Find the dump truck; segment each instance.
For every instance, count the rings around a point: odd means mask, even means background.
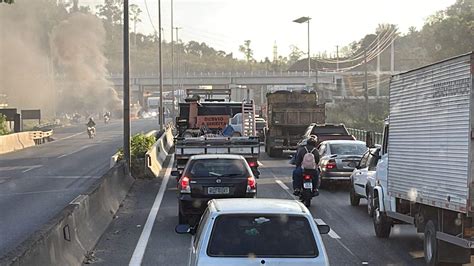
[[[258,178],[259,174],[258,167],[258,159],[260,152],[260,144],[259,139],[256,135],[255,112],[253,101],[244,101],[238,102],[226,101],[222,99],[213,100],[211,91],[207,90],[205,99],[201,100],[200,97],[196,97],[197,94],[189,95],[185,102],[179,104],[179,114],[176,119],[176,123],[178,132],[175,142],[175,159],[177,171],[181,171],[190,157],[199,154],[237,154],[241,155],[246,159],[254,174]],[[227,135],[224,134],[227,129],[231,129],[232,135]],[[196,89],[192,91],[196,94]],[[220,95],[221,89],[218,94]]]
[[[454,263],[459,264],[470,263],[471,251],[474,247],[474,98],[473,90],[474,54],[473,52],[392,76],[389,87],[389,116],[385,123],[382,149],[376,169],[376,185],[372,193],[374,212],[373,220],[375,233],[378,237],[385,238],[389,237],[391,229],[395,224],[413,224],[419,233],[424,233],[424,242],[425,262],[429,265],[436,265],[440,263]],[[370,147],[373,142],[369,137],[366,141]]]
[[[325,124],[325,104],[318,104],[316,91],[301,91],[278,91],[267,94],[267,105],[268,129],[266,134],[265,147],[266,153],[271,157],[279,157],[283,155],[284,151],[290,150],[296,150],[298,143],[305,133],[306,128],[312,123]]]

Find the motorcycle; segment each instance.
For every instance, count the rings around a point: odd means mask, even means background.
[[[110,120],[110,117],[108,116],[104,116],[104,124],[108,124]]]
[[[310,207],[312,198],[315,196],[317,196],[317,192],[313,194],[313,179],[316,174],[317,174],[317,170],[310,170],[305,169],[304,171],[303,169],[303,185],[299,198],[300,200],[306,207]]]
[[[90,139],[93,139],[95,137],[96,133],[95,127],[87,127],[87,132]]]

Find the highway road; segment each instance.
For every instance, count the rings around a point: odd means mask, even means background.
[[[393,227],[390,239],[376,239],[371,219],[366,212],[366,201],[362,199],[359,207],[350,206],[347,188],[337,188],[332,190],[322,190],[320,196],[314,198],[310,209],[315,219],[321,219],[332,228],[331,234],[323,235],[323,239],[331,265],[424,265],[422,235],[417,234],[413,226],[406,225]],[[162,180],[139,180],[134,186],[118,213],[116,218],[102,237],[94,252],[94,257],[90,262],[102,265],[128,265],[134,252],[141,249],[138,243],[143,230],[147,230],[146,222]],[[178,220],[177,215],[176,182],[171,176],[164,192],[161,204],[154,207],[159,207],[156,218],[150,223],[153,227],[147,240],[146,247],[142,249],[143,255],[141,265],[188,265],[191,239],[191,235],[179,235],[174,232],[174,228]],[[267,198],[293,199],[291,188],[291,167],[286,159],[270,159],[264,154],[260,158],[262,175],[258,181],[258,197]]]
[[[99,121],[97,128],[97,137],[90,140],[87,135],[85,125],[78,125],[55,129],[54,137],[55,141],[0,156],[0,256],[14,248],[56,214],[77,196],[86,190],[109,169],[110,158],[122,144],[122,120],[113,120],[110,124],[105,125]],[[150,120],[134,120],[132,124],[132,132],[146,132],[157,128],[157,122]]]

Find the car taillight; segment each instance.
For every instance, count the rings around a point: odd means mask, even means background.
[[[311,180],[312,176],[311,178],[311,175],[305,175],[303,176],[304,180]]]
[[[326,169],[332,169],[336,168],[336,162],[332,160],[330,160],[326,165]]]
[[[181,193],[190,193],[191,191],[190,184],[190,180],[189,178],[185,176],[186,177],[182,177],[180,181],[180,189]]]
[[[254,177],[253,176],[249,176],[247,179],[247,192],[254,192],[256,188],[256,181]]]
[[[252,161],[248,163],[250,167],[256,167],[257,166],[257,162],[253,161]]]

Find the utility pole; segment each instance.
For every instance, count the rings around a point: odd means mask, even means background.
[[[364,86],[365,92],[366,114],[366,126],[368,125],[369,121],[369,104],[368,97],[369,99],[368,90],[368,76],[367,55],[367,51],[365,47],[364,50],[364,64],[365,68],[364,71],[365,79]]]
[[[310,19],[307,20],[308,30],[308,39],[307,37],[308,45],[307,51],[308,53],[308,78],[310,81],[311,75],[311,64],[310,47]]]
[[[131,161],[130,158],[130,77],[129,69],[130,71],[129,57],[129,0],[124,0],[123,9],[124,9],[123,48],[123,108],[123,131],[124,129],[123,144],[124,158],[126,162],[126,166],[125,168],[126,174],[130,174]]]
[[[174,7],[173,0],[171,0],[171,79],[172,89],[171,93],[172,101],[172,107],[171,114],[174,120],[175,114],[175,96],[174,75],[174,39],[173,32],[174,34],[173,28],[174,30],[174,24],[173,9]]]
[[[377,49],[378,53],[377,58],[377,62],[376,79],[376,96],[379,96],[380,94],[380,53],[381,55],[380,48],[380,43],[379,34],[377,37]]]
[[[392,39],[391,46],[391,71],[393,74],[394,70],[394,43],[395,39]]]
[[[338,44],[336,47],[336,70],[338,73],[339,69],[339,55],[338,50],[339,52],[338,48]]]
[[[178,88],[180,88],[181,84],[180,86],[180,54],[179,51],[176,55],[177,75],[178,84]],[[176,27],[174,28],[176,31],[176,41],[178,45],[179,43],[179,30],[183,28],[180,27]],[[182,95],[178,94],[178,98],[179,97]],[[174,103],[173,104],[174,106]]]
[[[158,26],[160,30],[159,31],[159,68],[160,76],[159,80],[160,96],[160,107],[159,116],[160,130],[164,130],[164,117],[163,96],[163,79],[162,58],[162,38],[161,11],[161,0],[158,0],[158,16],[159,24]]]

